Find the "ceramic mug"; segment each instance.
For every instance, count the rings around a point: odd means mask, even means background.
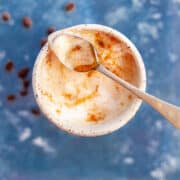
[[[40,75],[41,68],[46,57],[48,52],[48,43],[40,51],[35,63],[33,71],[33,79],[32,79],[35,98],[40,108],[47,118],[52,122],[58,127],[73,134],[83,136],[97,136],[106,134],[114,131],[120,128],[130,121],[136,113],[140,106],[142,102],[141,100],[135,97],[121,113],[115,118],[103,121],[99,121],[98,123],[92,123],[81,121],[71,121],[73,114],[72,116],[66,116],[70,118],[59,120],[59,116],[55,109],[57,109],[57,105],[43,98],[40,88],[41,84]],[[77,25],[63,30],[64,31],[80,29],[87,30],[89,29],[107,33],[109,33],[129,46],[133,54],[138,73],[138,88],[145,91],[146,85],[146,73],[144,64],[141,56],[139,52],[133,43],[124,35],[116,30],[106,26],[95,24],[84,24],[80,25]],[[54,32],[52,36],[62,32],[62,30]],[[68,115],[76,111],[74,110],[72,111],[67,111]]]

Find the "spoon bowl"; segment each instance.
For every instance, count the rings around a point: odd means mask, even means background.
[[[74,34],[63,33],[56,36],[50,36],[48,40],[49,46],[61,62],[63,64],[70,69],[79,72],[87,72],[96,69],[99,64],[98,63],[98,56],[97,51],[92,44],[88,41],[78,36],[72,35]]]

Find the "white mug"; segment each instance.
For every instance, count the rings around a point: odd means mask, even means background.
[[[59,114],[55,113],[56,105],[43,99],[40,92],[40,84],[41,82],[39,78],[39,72],[41,68],[43,61],[47,55],[48,45],[46,44],[41,50],[37,58],[34,66],[33,75],[33,87],[35,98],[40,108],[47,118],[52,122],[58,127],[68,132],[76,135],[85,136],[97,136],[106,134],[114,131],[120,128],[130,121],[136,113],[140,106],[142,102],[139,98],[134,98],[130,104],[126,108],[119,116],[113,119],[104,121],[99,121],[98,123],[80,122],[73,122],[73,123],[69,120],[58,120],[58,115]],[[95,24],[83,24],[67,28],[70,29],[92,29],[105,32],[110,33],[116,38],[119,39],[129,46],[135,58],[135,62],[138,70],[138,79],[139,89],[145,91],[146,85],[146,74],[144,64],[141,56],[139,52],[133,43],[125,36],[121,33],[109,27],[101,25]],[[58,31],[53,34],[56,35],[62,31]],[[62,30],[66,32],[66,29]]]

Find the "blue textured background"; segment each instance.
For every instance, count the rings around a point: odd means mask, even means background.
[[[42,116],[36,117],[30,111],[31,108],[36,106],[31,87],[29,95],[25,97],[18,96],[15,102],[7,102],[6,96],[11,93],[18,93],[21,88],[21,83],[17,76],[17,72],[21,67],[28,66],[32,69],[36,57],[40,49],[40,39],[46,35],[46,30],[48,26],[52,25],[59,29],[73,25],[83,23],[99,23],[113,27],[125,34],[136,44],[142,55],[147,71],[148,82],[147,87],[147,91],[177,105],[180,105],[180,23],[180,0],[88,0],[74,0],[76,7],[74,11],[69,13],[64,11],[64,5],[68,2],[65,0],[37,0],[0,0],[0,13],[6,10],[10,12],[12,17],[11,21],[7,23],[0,20],[0,180],[37,180],[41,179],[48,180],[72,180],[110,180],[137,180],[162,179],[175,180],[180,179],[180,131],[176,130],[157,113],[145,104],[142,105],[135,118],[123,128],[111,134],[104,136],[92,138],[85,138],[70,135],[60,130],[54,126]],[[33,21],[33,27],[30,29],[25,29],[21,23],[21,18],[26,15],[30,16]],[[11,73],[5,73],[4,66],[8,59],[12,59],[15,63],[15,70]]]

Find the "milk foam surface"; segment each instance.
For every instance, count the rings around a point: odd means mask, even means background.
[[[135,108],[133,104],[137,99],[125,89],[115,82],[97,71],[93,71],[85,73],[81,73],[73,71],[64,66],[51,51],[46,45],[43,53],[38,58],[35,68],[34,88],[37,96],[38,96],[37,100],[41,108],[52,121],[58,126],[76,134],[83,134],[87,135],[97,131],[97,134],[103,134],[107,129],[111,129],[118,125],[120,120],[123,120],[122,116],[127,115],[128,117],[128,109],[133,112]],[[97,29],[85,28],[77,28],[64,29],[62,32],[72,33],[81,37],[91,42],[98,51],[100,57],[100,62],[111,71],[120,77],[138,87],[140,82],[139,71],[135,59],[130,47],[124,43],[124,42],[113,35],[102,30]]]

